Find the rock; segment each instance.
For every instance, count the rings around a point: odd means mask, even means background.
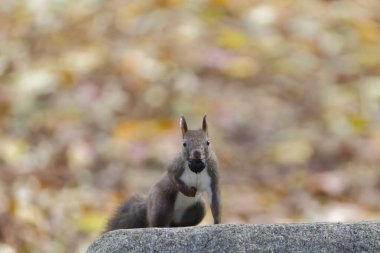
[[[316,252],[320,253],[327,252],[380,252],[380,222],[360,222],[358,223],[316,223],[257,225],[236,225],[228,224],[197,227],[175,228],[152,228],[111,231],[100,236],[88,249],[86,253],[115,253],[138,252]]]

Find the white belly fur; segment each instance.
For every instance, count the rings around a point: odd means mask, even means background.
[[[211,190],[211,179],[207,171],[206,167],[201,173],[197,174],[193,172],[187,167],[184,172],[180,178],[186,185],[198,188],[197,189],[196,197],[188,197],[180,192],[177,195],[175,202],[173,220],[178,223],[181,219],[185,210],[199,200],[202,196],[203,192],[211,193],[210,188]],[[211,196],[208,197],[211,199]]]

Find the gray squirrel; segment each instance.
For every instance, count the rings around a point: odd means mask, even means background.
[[[198,130],[188,130],[187,124],[184,116],[180,116],[180,125],[182,132],[182,150],[170,163],[167,170],[162,176],[160,180],[151,188],[147,196],[139,194],[133,196],[122,203],[108,222],[106,231],[121,229],[141,228],[150,227],[167,227],[194,226],[200,223],[204,217],[206,212],[205,203],[201,193],[207,193],[209,200],[214,222],[215,225],[221,223],[221,205],[219,185],[218,166],[215,153],[211,150],[211,146],[208,136],[206,114],[203,118],[202,128]]]

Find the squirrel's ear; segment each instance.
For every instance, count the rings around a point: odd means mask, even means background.
[[[207,134],[208,133],[207,120],[206,122],[207,116],[208,115],[204,115],[203,120],[202,126],[202,130]]]
[[[182,133],[183,138],[185,134],[188,130],[186,121],[184,116],[181,116],[180,119],[180,125],[182,132]]]

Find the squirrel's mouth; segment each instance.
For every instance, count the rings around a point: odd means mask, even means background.
[[[189,167],[191,171],[195,172],[193,173],[198,173],[202,172],[202,171],[205,167],[205,163],[200,159],[191,159],[188,164]]]

